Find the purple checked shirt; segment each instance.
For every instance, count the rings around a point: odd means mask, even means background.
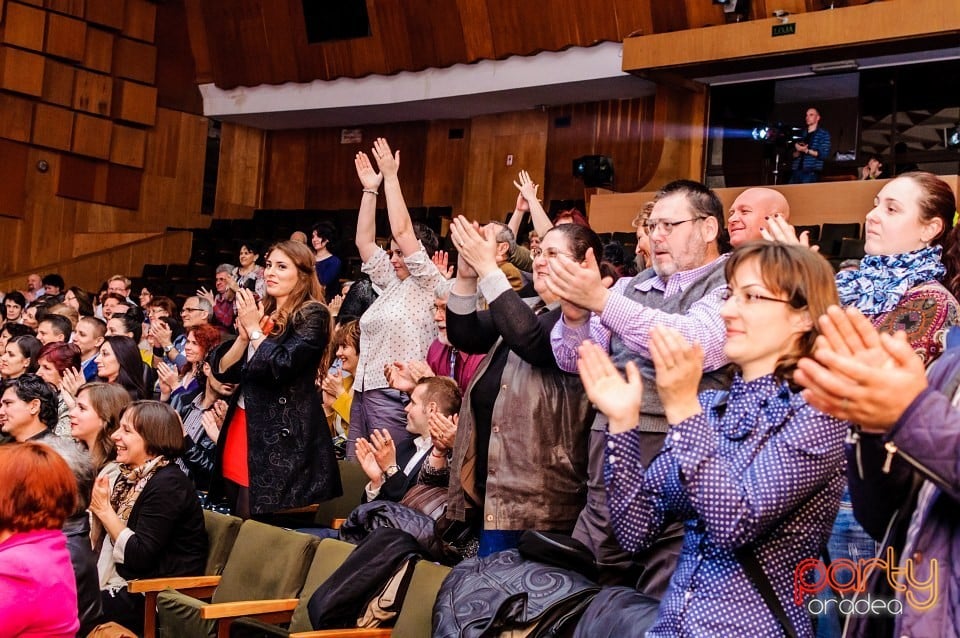
[[[718,311],[722,303],[721,294],[725,286],[717,287],[691,306],[685,314],[675,314],[648,307],[625,296],[624,292],[634,278],[623,278],[615,283],[602,314],[593,314],[588,322],[578,327],[569,327],[562,319],[555,325],[551,334],[551,344],[559,367],[568,372],[577,373],[577,348],[587,338],[609,351],[611,333],[616,333],[630,349],[649,359],[649,332],[654,325],[665,325],[678,330],[688,342],[699,341],[704,351],[703,371],[712,371],[727,365],[729,361],[723,351],[726,337],[725,324]],[[666,280],[656,276],[633,284],[640,291],[661,290],[666,298],[680,293],[703,276],[716,264],[712,262],[695,269],[675,273]],[[717,259],[725,260],[729,255],[722,255]]]

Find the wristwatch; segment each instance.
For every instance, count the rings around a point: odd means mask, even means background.
[[[174,344],[169,344],[171,345],[164,346],[163,349],[164,354],[168,354],[170,351],[174,349]]]
[[[262,332],[258,329],[250,333],[249,338],[250,336],[250,341],[256,341],[260,340],[264,336]]]
[[[384,473],[387,478],[390,478],[402,469],[398,465],[394,464],[387,467]]]

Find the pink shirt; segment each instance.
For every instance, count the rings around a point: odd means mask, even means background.
[[[23,638],[73,638],[79,629],[77,595],[74,571],[66,545],[66,538],[60,530],[36,530],[24,533],[16,533],[0,544],[0,636],[17,636]]]

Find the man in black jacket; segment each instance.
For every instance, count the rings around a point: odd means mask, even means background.
[[[383,500],[400,501],[408,490],[417,483],[421,468],[426,460],[433,466],[447,463],[446,448],[436,450],[430,435],[430,419],[432,414],[440,414],[455,424],[461,403],[461,393],[456,383],[450,377],[423,377],[411,393],[409,402],[405,408],[407,419],[406,429],[417,437],[411,454],[398,456],[392,437],[386,429],[374,430],[369,440],[362,438],[357,440],[357,458],[370,479],[365,488],[362,501]]]

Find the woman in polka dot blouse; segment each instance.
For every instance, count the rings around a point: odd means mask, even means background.
[[[804,596],[794,600],[794,571],[804,559],[818,557],[835,518],[844,481],[843,443],[846,423],[817,411],[806,403],[791,379],[798,359],[812,352],[818,332],[816,320],[837,298],[832,269],[822,257],[802,247],[755,241],[736,250],[726,264],[727,298],[720,311],[727,327],[726,355],[740,368],[729,391],[696,392],[703,354],[699,344],[688,344],[678,332],[662,326],[652,330],[652,356],[656,369],[656,383],[671,427],[662,450],[647,467],[640,466],[639,439],[635,430],[643,382],[635,366],[629,365],[625,382],[602,350],[590,342],[581,346],[579,367],[589,397],[610,419],[604,474],[612,523],[619,542],[627,551],[641,550],[656,540],[660,531],[673,520],[685,521],[686,534],[679,561],[648,637],[675,636],[783,636],[784,630],[735,553],[743,548],[755,557],[798,636],[814,635]],[[632,625],[624,635],[638,635],[638,628]]]

